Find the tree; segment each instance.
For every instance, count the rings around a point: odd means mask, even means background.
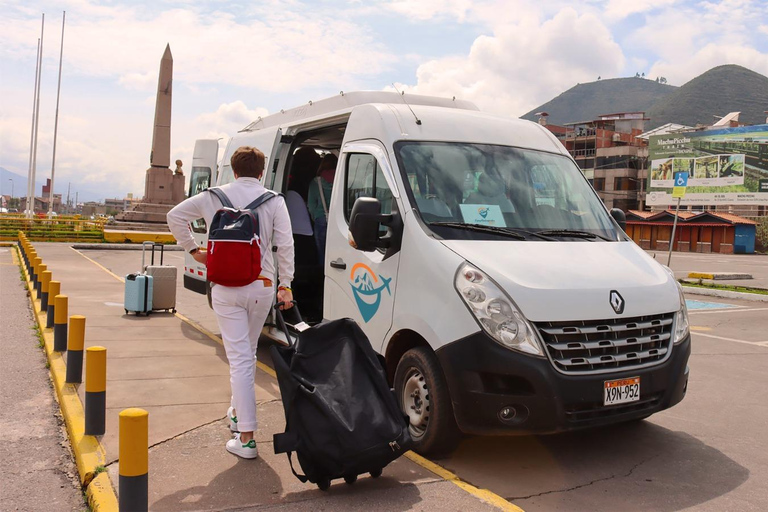
[[[659,81],[661,84],[665,84],[667,83],[667,79],[665,77],[661,77],[660,76]]]
[[[756,219],[757,224],[756,229],[756,240],[757,250],[768,251],[768,217],[763,217]]]

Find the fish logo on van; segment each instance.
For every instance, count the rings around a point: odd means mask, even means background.
[[[350,275],[350,283],[357,306],[363,319],[366,323],[372,319],[377,312],[381,302],[382,293],[386,290],[391,297],[390,283],[392,278],[387,279],[380,275],[377,276],[368,266],[362,263],[358,263],[353,266]]]
[[[488,216],[490,209],[491,208],[485,207],[481,207],[477,209],[479,215],[484,219]]]

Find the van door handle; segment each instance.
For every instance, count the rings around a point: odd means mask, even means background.
[[[341,258],[337,258],[337,260],[333,261],[330,262],[330,266],[337,269],[344,270],[347,268],[346,264]]]

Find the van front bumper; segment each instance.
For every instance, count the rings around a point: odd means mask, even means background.
[[[662,363],[653,367],[599,374],[567,375],[557,371],[548,358],[530,356],[504,348],[481,331],[441,348],[436,352],[447,380],[458,425],[463,432],[470,434],[543,434],[611,424],[641,418],[670,407],[681,401],[686,394],[689,369],[687,365],[691,350],[690,335],[673,347],[670,357]],[[604,381],[621,379],[640,376],[640,401],[610,406],[603,406]]]

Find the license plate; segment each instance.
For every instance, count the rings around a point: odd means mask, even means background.
[[[607,406],[638,401],[640,398],[640,377],[633,377],[633,378],[614,380],[604,382],[604,406]]]

